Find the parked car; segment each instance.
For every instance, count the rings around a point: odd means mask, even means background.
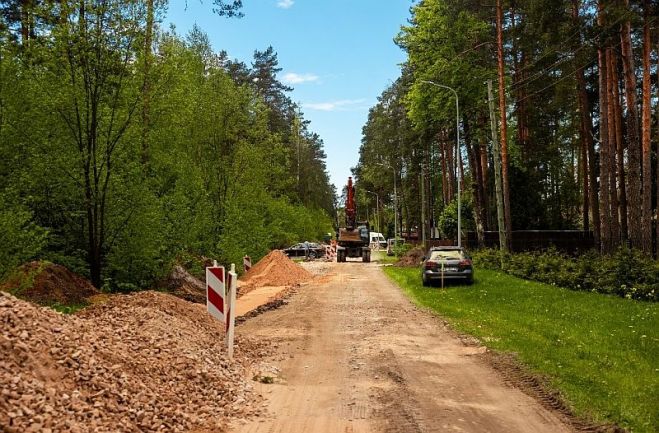
[[[423,260],[421,272],[422,282],[424,286],[428,286],[433,283],[437,283],[443,280],[461,280],[469,284],[473,283],[474,274],[471,257],[467,254],[463,248],[455,246],[441,246],[431,248]]]
[[[396,239],[392,238],[387,239],[387,254],[388,256],[392,256],[395,254],[394,250],[395,246],[400,246],[404,244],[405,244],[405,240],[400,238]]]
[[[321,244],[309,242],[303,242],[294,245],[290,247],[283,250],[289,257],[303,257],[311,259],[322,257],[325,255],[325,247]]]

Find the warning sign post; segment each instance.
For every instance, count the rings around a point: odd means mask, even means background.
[[[232,264],[231,271],[226,272],[224,266],[217,266],[216,262],[214,266],[206,268],[207,311],[212,316],[224,324],[226,333],[226,341],[229,358],[233,357],[236,295],[237,287],[237,275],[235,271],[235,265]]]

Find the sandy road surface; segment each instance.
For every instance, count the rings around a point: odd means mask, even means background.
[[[257,384],[264,396],[270,415],[233,428],[235,433],[340,432],[536,432],[558,433],[571,431],[557,416],[517,389],[511,388],[477,355],[485,349],[466,345],[432,315],[413,306],[395,285],[390,282],[377,264],[339,263],[322,279],[301,289],[286,306],[254,318],[238,328],[237,332],[250,335],[261,335],[278,344],[277,354],[270,362],[282,370],[275,384]]]

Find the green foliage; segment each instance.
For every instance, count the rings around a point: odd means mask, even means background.
[[[395,257],[401,257],[415,247],[412,244],[408,243],[395,243],[392,248]]]
[[[613,422],[633,432],[650,433],[659,430],[656,408],[656,390],[659,386],[656,368],[659,355],[656,332],[659,322],[658,304],[623,299],[591,293],[578,292],[520,279],[500,273],[476,268],[476,281],[472,287],[450,286],[442,290],[422,287],[418,269],[389,267],[383,269],[418,304],[431,309],[439,314],[458,330],[476,336],[488,347],[501,352],[515,353],[532,371],[550,379],[550,385],[559,391],[577,413],[598,422]]]
[[[458,212],[457,199],[443,209],[439,216],[439,220],[438,224],[443,237],[447,239],[457,239],[457,218]],[[463,199],[461,205],[461,231],[474,230],[473,209],[470,201]]]
[[[8,37],[4,14],[0,22],[0,278],[13,267],[34,257],[47,258],[86,276],[107,291],[129,292],[151,287],[153,282],[165,276],[181,254],[216,258],[225,264],[240,264],[245,253],[257,259],[272,249],[302,240],[318,240],[333,228],[334,192],[327,173],[322,140],[309,130],[309,123],[287,94],[291,89],[276,79],[280,69],[274,48],[255,52],[252,68],[213,51],[207,36],[196,26],[185,38],[172,31],[153,34],[154,55],[145,55],[143,43],[146,33],[146,9],[126,0],[114,0],[103,5],[89,4],[84,10],[65,3],[45,3],[39,13],[56,18],[36,22],[35,40]],[[227,16],[240,15],[240,1],[215,1],[216,13]],[[165,2],[155,2],[155,17],[161,17]]]
[[[47,231],[34,223],[32,213],[28,208],[10,200],[0,192],[0,279],[6,277],[8,272],[20,264],[35,257],[41,252],[47,241]]]
[[[490,269],[501,270],[518,277],[576,290],[611,294],[631,299],[655,301],[659,300],[659,263],[648,258],[638,251],[626,249],[621,249],[611,256],[601,256],[594,252],[589,252],[577,257],[572,257],[551,249],[547,251],[507,254],[495,249],[482,249],[474,253],[474,262],[479,266]]]

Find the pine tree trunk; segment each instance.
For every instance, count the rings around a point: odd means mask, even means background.
[[[644,252],[649,255],[652,254],[652,176],[651,153],[651,76],[650,65],[651,43],[650,16],[650,0],[644,0],[643,4],[644,10],[643,47],[643,75],[642,134],[642,231],[642,247]]]
[[[449,199],[449,186],[448,167],[446,153],[446,142],[443,132],[440,136],[440,140],[439,143],[441,156],[440,157],[441,161],[442,183],[442,195],[443,203],[444,207],[448,205]]]
[[[507,252],[510,251],[510,245],[508,241],[505,226],[505,219],[504,200],[502,176],[501,175],[502,171],[500,153],[500,149],[497,137],[497,123],[492,85],[492,81],[488,81],[488,101],[493,148],[494,175],[495,181],[495,192],[497,211],[497,216],[499,239],[500,249]]]
[[[503,40],[503,15],[502,0],[497,0],[496,5],[497,48],[498,66],[499,96],[499,109],[501,117],[500,143],[502,174],[502,181],[504,205],[504,222],[506,234],[506,238],[509,248],[512,238],[512,230],[510,206],[509,164],[507,137],[507,118],[505,88],[504,61]]]
[[[622,24],[620,33],[621,43],[622,59],[625,87],[625,94],[627,114],[628,158],[628,171],[627,196],[629,208],[630,242],[633,248],[643,249],[642,228],[641,176],[641,152],[639,136],[639,123],[636,96],[636,81],[634,61],[631,39],[631,22],[627,20]],[[629,0],[625,0],[625,7],[629,8]]]
[[[616,101],[614,95],[616,93],[613,89],[617,87],[616,73],[614,71],[616,67],[615,57],[613,48],[609,47],[606,51],[607,67],[607,99],[607,108],[609,149],[608,153],[609,157],[609,187],[610,207],[611,217],[610,221],[611,239],[611,245],[612,249],[617,249],[620,245],[620,230],[619,215],[621,212],[619,204],[617,188],[616,163],[616,151],[617,147],[616,132],[616,120],[615,111]]]
[[[610,223],[611,217],[609,195],[609,173],[610,166],[609,149],[608,124],[607,84],[608,80],[605,41],[603,38],[600,42],[598,50],[599,88],[599,109],[600,155],[600,213],[601,220],[600,243],[600,248],[601,252],[607,254],[611,252],[611,234]],[[600,0],[598,6],[598,27],[604,28],[605,21],[603,0]]]
[[[590,227],[590,221],[589,214],[593,213],[593,227],[595,235],[595,243],[599,243],[599,220],[597,198],[597,194],[596,179],[591,170],[590,160],[594,158],[590,150],[594,147],[592,134],[593,132],[592,120],[590,110],[590,106],[583,67],[579,65],[579,60],[575,55],[577,92],[578,96],[577,100],[580,117],[581,163],[583,202],[583,227],[584,231],[589,231]],[[579,16],[580,4],[580,0],[572,0],[572,16],[575,27],[580,28]],[[580,29],[578,42],[574,48],[575,52],[581,48],[583,41]],[[597,224],[595,221],[595,214],[597,214]]]
[[[613,56],[611,70],[612,71],[611,78],[613,93],[613,117],[615,137],[615,149],[611,150],[617,153],[615,171],[618,177],[617,191],[618,197],[618,215],[620,223],[620,237],[623,244],[627,245],[628,241],[628,208],[625,185],[626,185],[626,178],[624,162],[624,156],[625,144],[623,135],[622,120],[623,122],[620,89],[620,81],[618,71],[619,65],[617,56],[614,49],[612,52]],[[613,140],[613,135],[610,139]]]
[[[29,43],[30,33],[30,4],[30,0],[20,0],[20,12],[21,34],[21,42],[24,47],[27,47]]]

